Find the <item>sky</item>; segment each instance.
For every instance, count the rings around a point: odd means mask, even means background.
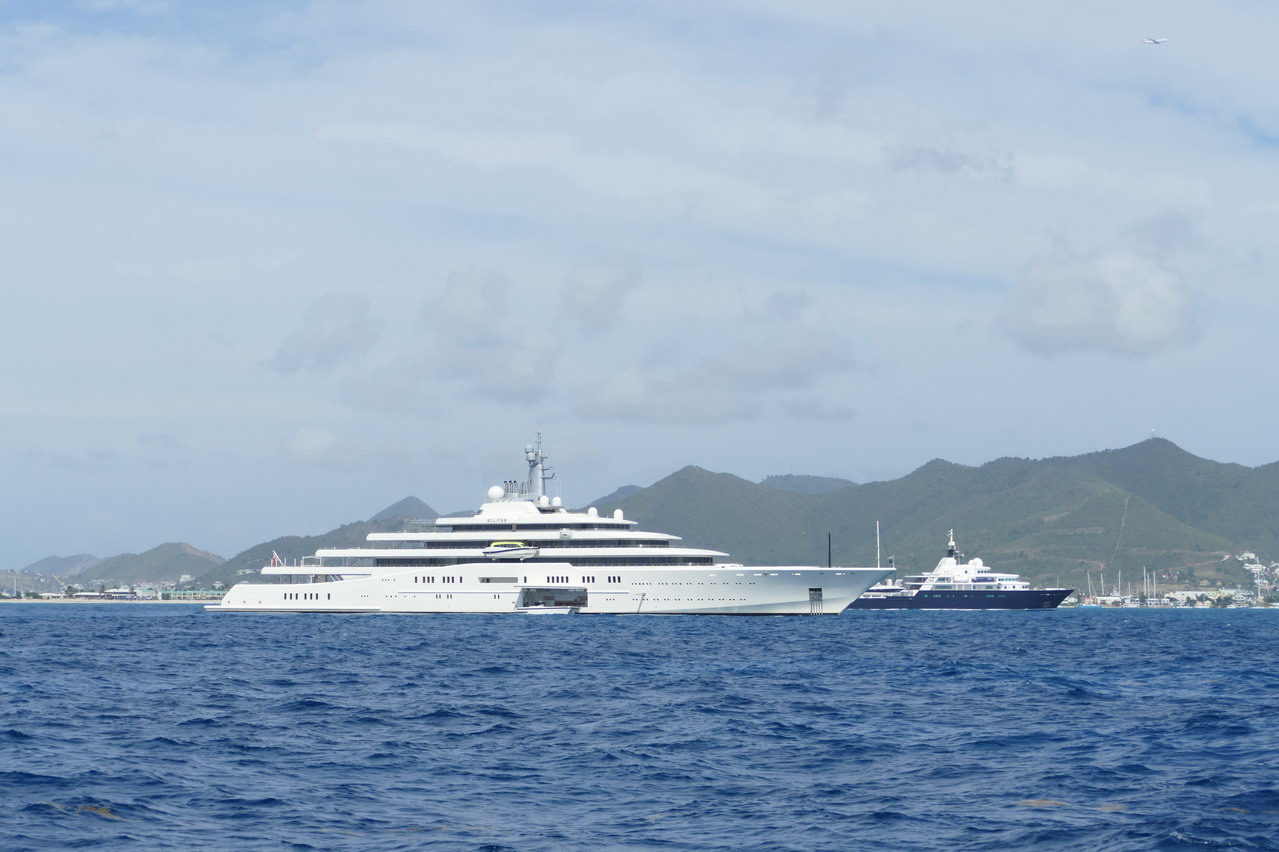
[[[1279,66],[1272,60],[1279,5],[1251,0],[1098,2],[784,0],[563,2],[0,0],[0,463],[6,570],[52,555],[137,553],[176,540],[228,557],[274,536],[318,534],[415,495],[443,514],[477,507],[490,484],[526,476],[522,448],[540,435],[565,504],[581,507],[627,484],[646,486],[689,464],[757,481],[771,474],[815,474],[862,482],[895,479],[936,458],[973,466],[1002,457],[1068,456],[1131,445],[1156,434],[1201,457],[1253,466],[1275,462],[1272,327],[1279,310]]]

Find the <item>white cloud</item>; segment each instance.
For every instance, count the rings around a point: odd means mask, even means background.
[[[442,331],[448,331],[467,343],[481,342],[498,329],[510,313],[510,296],[513,284],[509,276],[498,270],[482,268],[472,268],[450,273],[440,296],[424,308],[424,316],[440,325]]]
[[[439,412],[447,406],[442,388],[442,379],[439,365],[427,356],[405,356],[396,358],[385,364],[345,374],[340,381],[340,391],[343,402],[358,412],[424,416]]]
[[[758,336],[715,351],[694,355],[673,340],[652,349],[644,359],[611,371],[585,391],[576,408],[582,418],[710,425],[757,418],[777,405],[791,393],[811,389],[830,376],[847,372],[854,364],[848,342],[841,335],[787,323],[771,329],[762,324],[751,328]]]
[[[605,150],[566,133],[514,131],[490,132],[402,123],[350,123],[325,126],[318,135],[321,140],[355,142],[418,151],[452,163],[485,171],[517,171],[540,172],[566,180],[581,191],[607,200],[630,201],[689,196],[708,199],[731,208],[762,209],[765,195],[753,182],[710,167],[705,167],[656,154],[618,149]]]
[[[966,174],[999,182],[1009,183],[1016,179],[1014,162],[1011,155],[975,154],[947,146],[918,145],[898,142],[885,146],[883,153],[886,161],[891,168],[898,171],[917,171],[932,170],[949,174]]]
[[[563,316],[589,334],[600,333],[611,329],[616,323],[628,296],[640,283],[639,273],[634,264],[625,262],[574,267],[568,276],[561,296],[561,311]]]
[[[1137,222],[1126,231],[1125,237],[1142,250],[1162,255],[1201,250],[1207,243],[1200,233],[1198,217],[1179,209],[1166,209]]]
[[[1097,351],[1139,359],[1165,349],[1189,346],[1198,335],[1194,294],[1178,273],[1153,256],[1128,248],[1104,249],[1088,255],[1079,254],[1064,243],[1030,261],[1018,272],[1003,323],[1007,332],[1025,348],[1040,355],[1074,351]]]
[[[578,407],[578,415],[587,420],[619,420],[634,423],[668,423],[694,425],[711,425],[757,417],[762,411],[760,401],[733,388],[722,386],[694,374],[630,365],[614,371],[594,388]]]
[[[535,288],[516,289],[507,274],[491,269],[473,268],[450,274],[441,295],[425,305],[422,316],[429,331],[430,358],[439,380],[465,395],[498,402],[528,402],[543,396],[554,380],[557,361],[562,350],[562,339],[551,324],[544,301]]]
[[[779,400],[775,407],[778,412],[787,417],[803,421],[826,421],[834,423],[846,422],[857,416],[857,410],[851,406],[817,396],[804,396]]]
[[[163,432],[161,433],[145,433],[138,436],[138,442],[145,447],[159,450],[170,451],[186,449],[185,443],[172,433]]]
[[[81,5],[89,11],[100,12],[126,11],[146,15],[150,15],[170,11],[172,7],[170,0],[80,0]]]
[[[353,442],[341,438],[328,429],[317,427],[306,427],[298,429],[283,440],[280,445],[280,452],[287,461],[303,465],[350,465],[359,462],[363,454]]]
[[[266,364],[271,368],[284,374],[305,370],[328,371],[345,365],[365,352],[376,343],[382,324],[370,317],[371,306],[368,298],[360,295],[326,295],[313,302],[304,310],[300,319],[300,326],[281,342],[275,354]]]
[[[811,299],[807,292],[796,290],[778,291],[767,294],[764,300],[763,311],[758,317],[766,322],[782,321],[789,322],[796,321],[811,306]]]

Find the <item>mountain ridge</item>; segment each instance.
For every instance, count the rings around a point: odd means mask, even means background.
[[[728,551],[747,562],[825,563],[827,533],[835,564],[871,565],[892,555],[899,569],[928,570],[942,554],[950,528],[968,554],[1033,580],[1080,587],[1102,573],[1140,577],[1144,568],[1161,574],[1168,583],[1246,584],[1251,578],[1230,556],[1244,550],[1279,555],[1279,540],[1270,524],[1279,503],[1279,465],[1252,468],[1200,459],[1164,439],[1154,438],[1120,450],[1038,460],[1003,457],[972,468],[936,458],[897,480],[854,485],[823,495],[773,496],[768,512],[724,512],[715,518],[705,507],[707,489],[716,475],[689,467],[626,499],[598,507],[604,512],[619,508],[642,525],[683,536],[695,532],[697,545]],[[735,478],[713,480],[723,505],[741,508],[760,498],[766,487]],[[764,530],[785,530],[786,547],[758,545]],[[680,517],[689,495],[695,495],[700,507]],[[879,524],[881,548],[876,547],[876,520]],[[1258,502],[1256,495],[1276,495]]]
[[[834,477],[770,476],[758,483],[689,464],[646,487],[625,486],[592,504],[603,513],[619,509],[643,528],[679,535],[691,545],[718,550],[745,564],[826,564],[828,552],[836,565],[894,564],[902,570],[928,570],[942,554],[951,528],[966,553],[1035,581],[1080,587],[1097,575],[1135,577],[1150,569],[1172,584],[1243,583],[1250,579],[1231,556],[1244,550],[1279,558],[1279,462],[1253,468],[1201,459],[1160,437],[1122,448],[1039,460],[1004,456],[973,467],[935,458],[899,479],[859,484]],[[438,516],[417,497],[407,497],[372,516],[317,535],[283,536],[251,547],[229,559],[172,549],[166,554],[175,561],[192,559],[194,584],[230,583],[255,573],[275,555],[292,562],[320,548],[358,546],[370,532],[401,529],[405,521]],[[142,576],[126,565],[145,556],[128,554],[99,561],[76,576],[76,582]],[[85,557],[49,557],[34,565],[73,564],[65,560],[95,560]]]

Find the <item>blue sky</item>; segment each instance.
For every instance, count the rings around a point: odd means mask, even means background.
[[[0,151],[4,391],[0,424],[10,568],[53,554],[138,552],[171,540],[228,555],[276,535],[318,533],[415,494],[445,513],[477,505],[489,484],[523,475],[520,448],[540,431],[571,506],[693,464],[754,479],[791,471],[870,481],[897,477],[936,457],[974,466],[1005,455],[1039,458],[1127,446],[1156,433],[1203,457],[1255,466],[1275,461],[1269,367],[1279,226],[1279,79],[1265,34],[1279,31],[1279,8],[1251,2],[1015,3],[708,2],[702,3],[316,2],[199,4],[153,0],[0,4]]]

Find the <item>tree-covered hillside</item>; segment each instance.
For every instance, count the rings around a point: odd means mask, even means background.
[[[1266,561],[1279,560],[1279,463],[1254,468],[1203,460],[1159,438],[1118,450],[1039,460],[1001,458],[974,468],[936,459],[898,480],[860,484],[829,477],[778,476],[756,483],[690,465],[645,488],[623,487],[594,505],[605,513],[620,509],[644,528],[679,535],[690,545],[721,550],[745,565],[827,564],[828,545],[835,565],[887,565],[890,555],[900,572],[930,569],[945,552],[948,531],[952,529],[965,554],[1040,583],[1076,586],[1140,579],[1144,568],[1156,572],[1167,586],[1237,585],[1250,579],[1233,555],[1250,550]],[[252,547],[226,561],[181,544],[95,562],[92,557],[77,559],[76,564],[91,564],[75,582],[162,582],[188,573],[203,588],[255,575],[274,553],[291,563],[324,547],[360,546],[369,532],[401,529],[407,519],[433,518],[437,514],[417,498],[406,498],[372,517],[319,535],[282,537]],[[44,561],[65,568],[72,562]]]
[[[828,533],[835,564],[887,565],[890,555],[900,572],[930,569],[943,554],[951,528],[965,553],[1040,583],[1060,583],[1083,588],[1091,571],[1094,583],[1141,576],[1143,568],[1156,571],[1167,584],[1202,585],[1247,583],[1248,577],[1231,555],[1245,549],[1279,558],[1275,516],[1279,508],[1279,465],[1253,469],[1202,460],[1161,439],[1152,439],[1122,450],[1046,460],[1003,458],[972,468],[936,459],[897,481],[849,485],[823,493],[787,491],[690,466],[628,497],[599,506],[604,511],[620,508],[643,526],[681,535],[691,543],[723,550],[745,564],[826,564]],[[878,521],[880,549],[875,548]]]

